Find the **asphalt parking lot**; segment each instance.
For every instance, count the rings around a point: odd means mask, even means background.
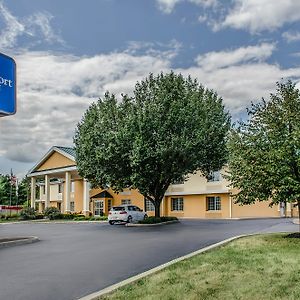
[[[13,236],[37,236],[41,239],[37,243],[0,249],[0,299],[15,300],[40,300],[47,299],[64,300],[77,299],[173,259],[230,237],[246,233],[292,231],[298,231],[298,226],[291,223],[291,219],[256,219],[254,220],[183,220],[179,223],[164,226],[150,227],[126,227],[122,225],[111,226],[106,223],[46,224],[37,223],[15,224],[0,224],[0,237]]]

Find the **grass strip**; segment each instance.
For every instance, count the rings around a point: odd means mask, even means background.
[[[123,287],[108,295],[96,299],[141,299],[150,300],[164,299],[168,300],[195,299],[211,300],[238,299],[249,300],[300,299],[300,238],[288,238],[286,234],[272,234],[247,237],[232,242],[222,247],[175,264],[163,270]]]

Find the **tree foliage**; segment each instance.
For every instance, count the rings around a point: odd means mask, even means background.
[[[18,187],[14,184],[11,185],[11,180],[10,175],[4,175],[0,174],[0,205],[10,205],[10,202],[12,205],[23,204],[27,201],[27,200],[29,196],[29,192],[30,188],[29,180],[26,178],[24,178],[19,182]]]
[[[240,122],[231,132],[228,145],[229,153],[229,165],[230,173],[229,178],[233,187],[238,188],[239,192],[235,195],[237,203],[246,204],[250,204],[259,201],[271,200],[273,205],[280,202],[298,202],[298,207],[300,203],[300,95],[299,91],[291,81],[284,83],[277,83],[277,90],[275,94],[271,94],[269,101],[262,100],[260,103],[252,105],[248,112],[249,116],[249,120],[245,122]]]
[[[114,95],[107,93],[96,103],[92,104],[77,127],[74,139],[77,163],[79,174],[87,179],[95,186],[104,187],[108,185],[115,191],[120,191],[125,188],[137,188],[142,195],[154,204],[156,217],[160,215],[160,204],[169,185],[173,182],[181,179],[188,174],[200,169],[206,177],[211,171],[220,169],[226,161],[226,149],[225,136],[230,126],[230,118],[223,105],[222,100],[214,91],[206,89],[196,81],[171,72],[168,74],[150,75],[144,80],[137,83],[133,92],[133,96],[123,95],[119,103]]]

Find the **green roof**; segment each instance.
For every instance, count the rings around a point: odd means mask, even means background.
[[[74,148],[73,147],[69,147],[55,146],[55,147],[64,152],[72,156],[72,158],[73,156],[75,160],[76,157],[76,153]]]

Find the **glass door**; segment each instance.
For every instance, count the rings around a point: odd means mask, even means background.
[[[94,216],[103,216],[104,214],[104,200],[94,200]]]

